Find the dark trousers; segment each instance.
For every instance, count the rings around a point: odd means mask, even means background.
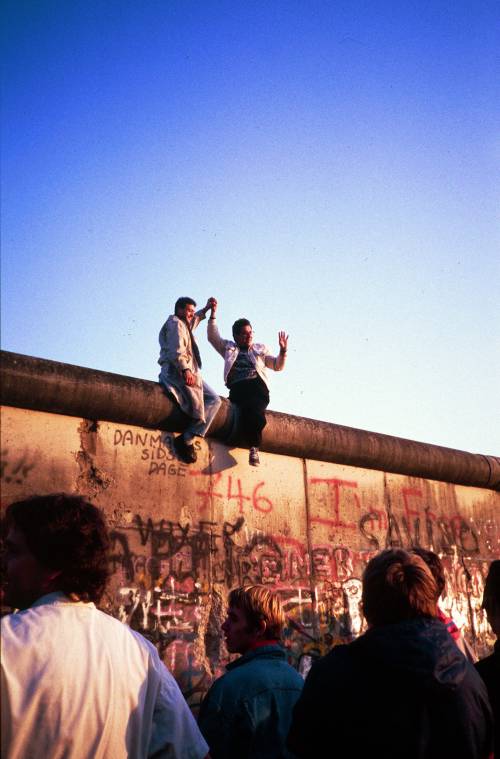
[[[262,431],[266,424],[265,411],[270,401],[268,388],[259,376],[254,379],[237,382],[230,387],[229,400],[239,408],[239,436],[242,444],[251,447],[260,447],[262,436]]]

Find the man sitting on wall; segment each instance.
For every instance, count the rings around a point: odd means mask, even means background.
[[[21,610],[1,619],[2,758],[23,759],[30,757],[77,759],[136,759],[177,757],[199,759],[207,755],[208,748],[175,681],[160,660],[156,649],[144,637],[95,607],[103,593],[108,575],[108,537],[103,518],[98,509],[81,498],[60,494],[32,498],[11,504],[6,512],[6,604]]]
[[[388,549],[368,562],[363,579],[362,603],[369,630],[349,645],[340,645],[312,666],[300,698],[296,705],[287,745],[298,757],[315,759],[325,755],[324,746],[332,745],[331,756],[356,758],[413,759],[488,759],[492,750],[492,719],[486,689],[471,664],[458,649],[443,623],[436,616],[436,584],[430,570],[422,559],[405,551]]]
[[[243,444],[249,447],[249,465],[259,466],[259,448],[261,444],[262,432],[266,424],[265,411],[270,401],[266,368],[279,371],[284,368],[287,350],[288,336],[283,332],[278,332],[279,346],[279,355],[272,356],[267,346],[253,342],[253,333],[251,324],[246,318],[238,319],[233,325],[232,330],[234,341],[221,339],[216,323],[217,301],[212,308],[207,330],[208,340],[224,359],[224,380],[229,390],[229,399],[239,410],[239,430]]]
[[[161,367],[159,381],[173,397],[182,410],[190,419],[187,429],[174,439],[174,447],[178,457],[187,464],[194,463],[197,457],[193,442],[196,436],[205,436],[221,404],[221,398],[202,380],[201,369],[202,364],[200,353],[193,334],[198,325],[206,316],[208,310],[214,311],[217,305],[215,298],[209,298],[205,307],[195,312],[196,301],[188,297],[181,297],[176,301],[174,315],[169,316],[159,333],[160,351],[159,363]]]
[[[285,744],[293,707],[301,691],[303,680],[297,672],[287,664],[285,652],[279,643],[285,620],[280,597],[264,586],[255,585],[234,589],[229,596],[229,606],[226,619],[222,626],[229,653],[240,653],[241,657],[227,665],[227,673],[215,682],[202,702],[198,724],[210,747],[210,755],[215,759],[268,759],[287,756]]]

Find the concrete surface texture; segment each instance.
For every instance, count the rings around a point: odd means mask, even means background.
[[[179,462],[172,452],[172,433],[114,422],[93,421],[57,413],[5,406],[2,410],[2,505],[31,494],[65,491],[82,494],[104,510],[112,535],[112,579],[102,607],[155,642],[165,663],[175,674],[188,701],[195,709],[214,678],[222,673],[228,658],[220,628],[229,589],[243,583],[266,583],[279,590],[289,619],[285,639],[291,662],[305,675],[313,659],[335,644],[351,640],[365,628],[360,602],[362,572],[368,560],[386,546],[423,546],[435,550],[444,560],[448,584],[442,607],[454,618],[479,656],[489,652],[494,640],[481,606],[483,586],[489,562],[500,557],[500,493],[492,489],[472,487],[353,466],[263,452],[259,469],[247,466],[248,452],[214,440],[198,441],[198,462],[190,467]]]
[[[5,351],[1,351],[0,403],[11,406],[156,429],[173,432],[184,429],[187,419],[162,389],[158,383]],[[287,414],[268,411],[261,449],[269,452],[426,478],[466,485],[500,490],[500,457],[468,452]],[[210,428],[210,436],[228,443],[233,443],[234,420],[233,407],[225,398]]]

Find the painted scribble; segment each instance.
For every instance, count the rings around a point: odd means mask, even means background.
[[[262,583],[280,593],[288,620],[284,638],[289,660],[305,677],[314,660],[336,645],[351,641],[366,629],[361,603],[362,577],[367,562],[382,548],[422,546],[440,554],[448,583],[440,604],[447,615],[452,616],[479,657],[489,651],[494,639],[481,606],[485,577],[491,560],[500,557],[500,526],[494,515],[497,495],[472,488],[461,490],[450,484],[276,456],[271,460],[263,454],[260,470],[251,472],[226,455],[220,443],[197,443],[199,463],[190,467],[176,460],[170,433],[51,416],[54,437],[45,439],[37,426],[23,417],[26,430],[4,440],[1,473],[4,504],[37,490],[62,489],[74,477],[73,489],[100,505],[108,520],[111,537],[111,579],[102,608],[150,639],[178,681],[188,701],[195,710],[214,678],[221,674],[229,658],[220,631],[229,590],[238,585]],[[62,450],[58,428],[75,433],[75,450]],[[214,460],[224,460],[224,467],[213,465]]]

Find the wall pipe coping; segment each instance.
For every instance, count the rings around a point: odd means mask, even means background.
[[[186,423],[186,417],[158,383],[1,350],[0,403],[4,405],[96,420],[133,425],[172,432],[182,430]],[[268,422],[263,435],[262,450],[283,455],[348,465],[500,491],[500,457],[477,454],[277,412],[267,411]],[[211,428],[210,436],[230,444],[234,421],[231,404],[225,398]]]

